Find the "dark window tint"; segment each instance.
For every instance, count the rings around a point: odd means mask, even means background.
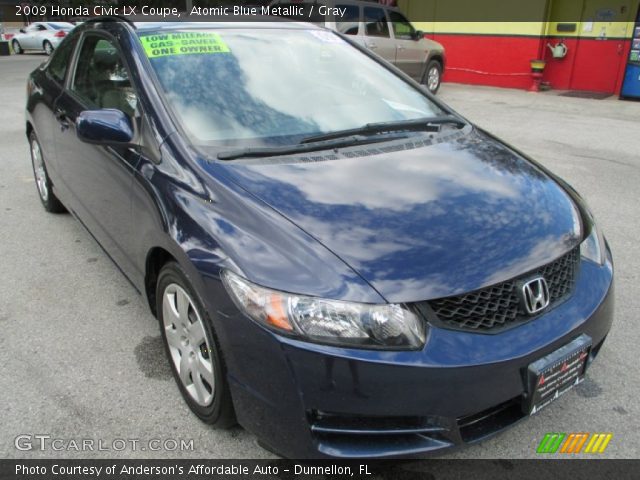
[[[336,17],[337,30],[341,33],[348,35],[357,35],[359,26],[360,16],[360,7],[353,5],[336,5],[336,7],[345,9],[345,14],[341,17]]]
[[[87,36],[83,42],[78,58],[72,89],[77,94],[83,99],[98,108],[114,108],[120,110],[129,115],[133,115],[136,104],[136,97],[130,82],[123,60],[114,44],[109,40],[96,36]]]
[[[365,33],[367,36],[380,37],[390,37],[389,28],[384,10],[380,8],[370,7],[365,7],[364,10]]]
[[[394,11],[389,11],[389,17],[392,24],[393,29],[395,37],[401,39],[413,39],[415,32],[415,30],[409,21],[401,13]]]
[[[66,37],[63,41],[56,50],[55,50],[48,67],[48,72],[54,79],[60,83],[64,82],[65,77],[68,66],[69,65],[76,41],[76,37]]]

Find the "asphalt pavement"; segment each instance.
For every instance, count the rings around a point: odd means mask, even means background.
[[[214,430],[196,420],[180,397],[164,355],[158,326],[146,304],[80,224],[69,215],[48,215],[40,205],[32,175],[24,118],[27,74],[47,57],[35,54],[0,58],[0,313],[0,456],[11,458],[171,457],[248,458],[273,458],[271,454],[257,445],[254,437],[239,427],[226,431]],[[445,456],[449,458],[533,458],[538,445],[546,432],[610,432],[614,436],[602,458],[637,458],[640,435],[636,420],[640,414],[638,362],[640,323],[640,223],[638,219],[640,190],[640,102],[570,98],[551,92],[535,94],[514,90],[451,84],[443,84],[439,96],[465,116],[530,155],[570,182],[589,202],[612,247],[616,268],[616,314],[613,328],[585,382],[538,415],[485,442]],[[71,441],[94,440],[95,450],[78,452]],[[61,439],[59,452],[50,448],[53,438]],[[107,449],[98,451],[98,441]],[[41,441],[50,447],[40,450]],[[16,448],[16,436],[23,450]],[[41,440],[33,435],[51,436]]]

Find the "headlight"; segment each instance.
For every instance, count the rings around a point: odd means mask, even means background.
[[[422,348],[425,341],[425,322],[409,311],[399,305],[389,304],[374,305],[330,300],[291,294],[272,290],[256,285],[230,271],[224,271],[222,275],[223,282],[237,307],[255,321],[279,333],[318,343],[365,348],[402,350]]]
[[[581,256],[598,264],[602,266],[605,262],[605,246],[604,239],[598,227],[593,223],[590,235],[584,240],[580,246]]]

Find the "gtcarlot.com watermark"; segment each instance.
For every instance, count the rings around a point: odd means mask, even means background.
[[[108,452],[131,451],[194,451],[194,439],[178,439],[170,438],[164,439],[156,438],[152,439],[116,438],[111,440],[91,438],[67,438],[57,437],[47,434],[20,434],[14,438],[14,447],[20,451],[50,451],[81,452],[104,451]]]

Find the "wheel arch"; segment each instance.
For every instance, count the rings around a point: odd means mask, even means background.
[[[162,247],[157,246],[151,248],[147,254],[145,265],[144,288],[149,307],[154,316],[157,316],[156,301],[156,287],[159,273],[165,264],[172,261],[177,261],[176,259],[169,251]]]
[[[442,53],[440,52],[438,52],[431,55],[428,60],[430,60],[428,61],[434,60],[438,61],[443,68],[444,70],[444,57]]]
[[[436,52],[430,55],[425,63],[425,71],[422,73],[426,74],[426,70],[428,66],[428,64],[432,61],[437,61],[440,65],[441,69],[441,73],[444,74],[445,64],[444,55],[440,52]]]

